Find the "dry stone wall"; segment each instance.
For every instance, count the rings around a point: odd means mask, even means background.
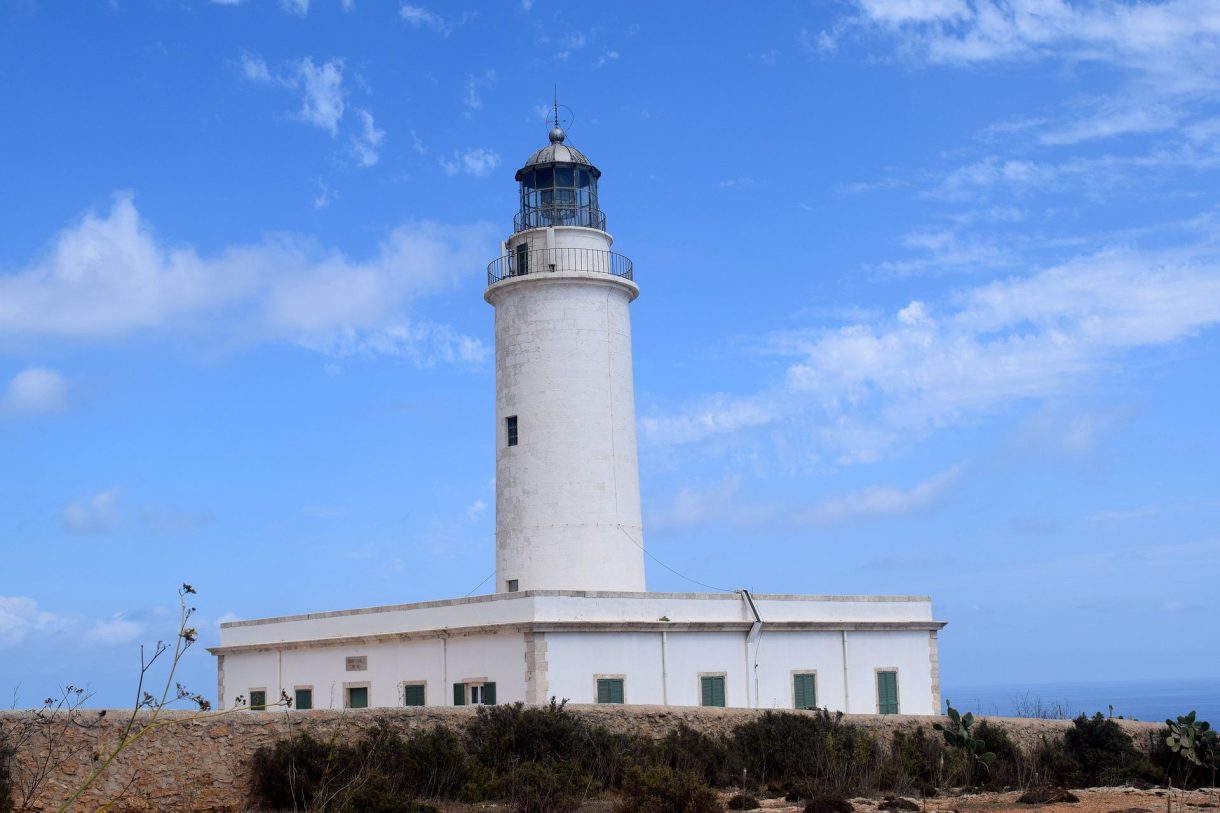
[[[382,721],[403,732],[442,724],[458,732],[477,711],[471,707],[427,707],[396,709],[235,712],[202,716],[184,712],[163,713],[153,727],[110,768],[72,810],[93,812],[107,800],[122,799],[111,809],[117,813],[142,813],[146,811],[196,811],[214,813],[248,811],[252,756],[258,748],[305,731],[322,740],[354,741],[372,724]],[[78,713],[72,725],[51,726],[58,733],[53,760],[60,766],[48,781],[34,810],[55,810],[87,776],[96,753],[115,740],[131,713],[120,711]],[[681,723],[709,734],[728,734],[734,726],[763,714],[756,710],[641,706],[568,706],[569,710],[589,721],[616,731],[631,731],[658,738]],[[997,718],[1020,746],[1035,745],[1041,737],[1060,737],[1071,721]],[[897,729],[910,729],[944,719],[940,717],[848,715],[845,719],[869,729],[885,739]],[[1152,723],[1118,721],[1140,747],[1148,747],[1160,726]],[[32,712],[0,712],[0,726],[5,730],[28,723]],[[27,763],[46,756],[38,752],[41,739],[35,736],[33,746],[18,756]]]

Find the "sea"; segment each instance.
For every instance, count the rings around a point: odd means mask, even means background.
[[[977,715],[1034,717],[1038,716],[1071,718],[1083,713],[1090,716],[1099,711],[1102,715],[1145,721],[1162,722],[1195,710],[1199,719],[1211,722],[1213,727],[1220,727],[1220,678],[1097,682],[942,686],[942,703],[949,702],[960,712],[971,711]]]

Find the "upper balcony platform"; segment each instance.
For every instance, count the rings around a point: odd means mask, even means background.
[[[622,255],[611,251],[571,247],[542,249],[527,251],[523,249],[495,259],[488,266],[488,287],[509,278],[534,274],[566,272],[605,274],[624,279],[634,281],[632,260]]]

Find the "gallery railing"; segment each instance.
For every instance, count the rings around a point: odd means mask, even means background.
[[[602,273],[633,280],[633,265],[629,258],[614,252],[584,248],[553,248],[529,251],[520,251],[497,258],[488,264],[488,286],[510,277],[532,274],[568,271]]]
[[[528,208],[524,211],[518,212],[514,217],[514,233],[532,229],[556,226],[579,226],[606,231],[606,215],[593,205],[558,204]]]

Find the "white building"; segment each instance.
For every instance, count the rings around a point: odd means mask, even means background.
[[[489,265],[485,299],[495,307],[497,444],[496,593],[487,596],[226,623],[217,648],[220,708],[231,707],[242,696],[255,708],[287,692],[298,709],[545,701],[553,697],[577,702],[788,708],[822,707],[852,713],[939,713],[937,633],[945,624],[934,620],[927,597],[855,597],[645,592],[629,306],[639,293],[630,260],[615,252],[598,201],[599,170],[554,127],[547,146],[533,154],[517,175],[521,207],[499,257]]]

